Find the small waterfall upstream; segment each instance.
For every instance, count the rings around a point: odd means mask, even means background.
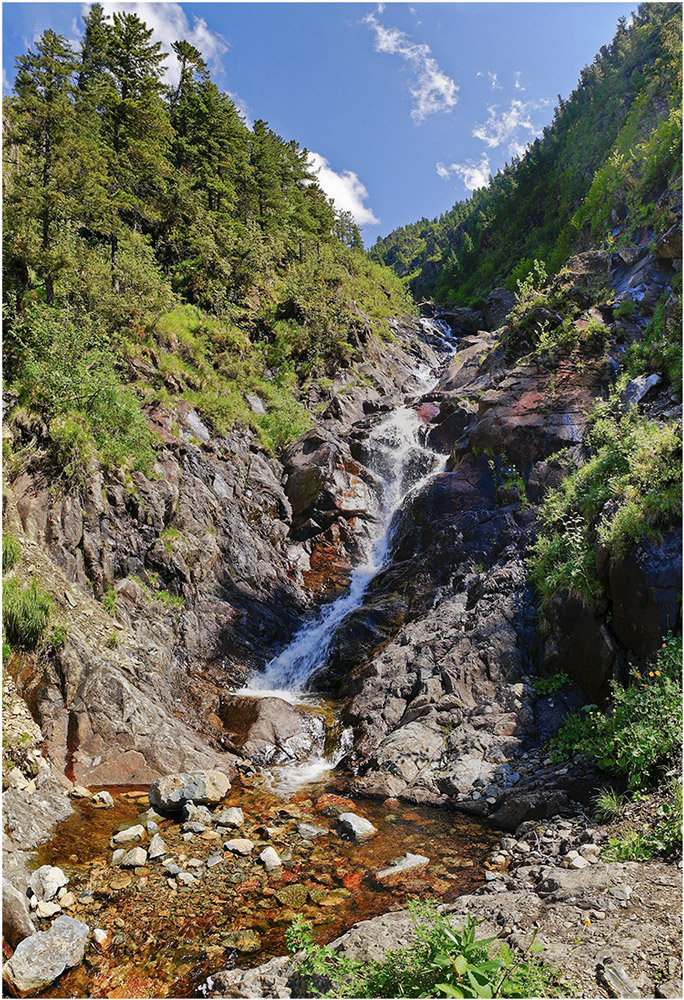
[[[314,708],[322,706],[322,699],[306,691],[308,680],[326,661],[337,630],[349,613],[360,607],[371,581],[383,568],[391,549],[396,514],[409,495],[418,490],[444,465],[445,459],[425,443],[424,424],[412,406],[402,405],[389,414],[372,429],[363,447],[367,454],[366,465],[380,478],[379,512],[364,560],[353,571],[347,591],[319,610],[315,617],[301,626],[285,649],[267,663],[263,671],[254,674],[246,686],[234,693],[239,697],[277,697],[292,704]],[[330,754],[321,753],[305,762],[271,767],[271,778],[274,789],[286,793],[315,780],[333,768],[351,747],[352,730],[343,730],[338,747]],[[437,320],[422,320],[441,349],[453,349],[454,343],[447,325]],[[425,365],[416,372],[417,388],[427,390],[434,373]]]

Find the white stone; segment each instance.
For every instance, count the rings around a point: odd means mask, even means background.
[[[259,859],[266,869],[268,871],[273,870],[281,866],[283,864],[274,848],[269,846],[264,849],[259,855]]]
[[[60,868],[47,865],[43,865],[34,872],[29,881],[29,887],[35,896],[40,900],[49,900],[53,898],[61,887],[67,885],[69,880]]]
[[[124,844],[134,842],[142,839],[145,835],[145,828],[141,825],[134,825],[115,834],[110,841],[110,846],[117,844]]]
[[[351,812],[342,813],[337,817],[336,824],[337,831],[341,836],[358,842],[367,840],[377,834],[377,830],[370,821]]]

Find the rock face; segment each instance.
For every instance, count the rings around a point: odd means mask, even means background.
[[[35,933],[35,928],[29,912],[26,896],[19,892],[7,879],[3,878],[2,887],[2,903],[3,937],[12,948],[16,948],[21,941]]]
[[[33,993],[45,989],[67,969],[76,966],[83,960],[89,929],[85,923],[69,917],[61,916],[55,919],[48,931],[40,931],[21,941],[11,958],[4,967],[4,973],[13,987],[23,993]]]
[[[167,811],[180,811],[186,803],[191,802],[198,805],[216,804],[223,799],[231,787],[228,777],[220,771],[212,770],[202,772],[170,774],[155,781],[150,788],[149,799],[151,805]]]

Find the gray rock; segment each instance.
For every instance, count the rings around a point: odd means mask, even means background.
[[[78,965],[83,959],[89,931],[88,925],[71,917],[59,916],[52,924],[48,931],[40,931],[26,938],[19,943],[12,957],[4,966],[4,974],[15,989],[23,993],[35,993],[46,988],[67,969]]]
[[[392,861],[388,867],[376,873],[376,878],[380,880],[388,879],[401,874],[407,871],[423,867],[429,864],[429,858],[407,852],[405,855]]]
[[[622,966],[610,956],[605,956],[602,965],[602,973],[609,990],[612,996],[626,1000],[635,1000],[643,995],[629,977]]]
[[[182,772],[168,775],[153,782],[150,789],[149,798],[152,805],[169,811],[180,810],[188,802],[199,804],[212,804],[220,802],[230,789],[230,781],[224,773],[216,770],[207,770],[190,773]]]
[[[199,822],[191,821],[182,824],[181,829],[183,833],[200,834],[206,832],[207,827],[203,824]]]
[[[197,805],[193,802],[187,802],[183,808],[183,817],[186,822],[196,822],[208,826],[212,823],[213,816],[210,810],[205,805]]]
[[[633,380],[629,381],[619,397],[619,405],[625,410],[640,403],[649,393],[660,385],[662,381],[661,377],[656,372],[648,376],[643,375]]]
[[[29,887],[33,894],[40,900],[50,900],[57,895],[59,889],[67,885],[69,880],[65,874],[60,868],[47,865],[43,865],[34,872],[29,881]]]
[[[155,833],[150,842],[148,848],[148,856],[150,860],[153,860],[167,854],[167,848],[165,842],[158,833]]]
[[[224,848],[232,853],[233,853],[245,856],[251,853],[254,849],[254,844],[251,840],[244,838],[237,838],[229,840],[224,843]]]
[[[180,866],[174,861],[170,859],[163,862],[163,866],[166,872],[170,877],[174,877],[178,875],[182,870]]]
[[[376,835],[378,831],[368,820],[348,811],[347,813],[342,813],[337,817],[336,824],[337,831],[341,837],[359,842],[367,840]]]
[[[145,828],[141,825],[134,825],[118,832],[112,838],[110,842],[110,846],[117,844],[125,844],[134,842],[142,839],[145,835]]]
[[[269,846],[262,851],[259,855],[259,861],[263,864],[267,871],[273,870],[281,866],[282,864],[281,860],[274,848]]]
[[[24,939],[35,932],[35,927],[31,919],[25,894],[20,893],[7,879],[3,878],[2,885],[2,914],[3,936],[13,949]]]
[[[113,852],[111,864],[115,866],[119,865],[126,853],[125,848],[119,848]]]
[[[297,830],[301,837],[308,840],[317,838],[317,837],[328,834],[328,830],[324,827],[314,825],[307,823],[298,823]]]
[[[135,847],[126,853],[120,862],[120,867],[134,868],[144,866],[147,860],[147,853],[142,847]]]
[[[238,807],[225,808],[218,814],[213,817],[213,821],[215,825],[233,828],[240,828],[244,823],[244,815],[242,809]]]

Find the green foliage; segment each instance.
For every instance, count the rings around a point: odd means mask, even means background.
[[[567,673],[561,672],[546,678],[538,678],[533,681],[532,685],[537,694],[541,696],[553,695],[557,693],[568,684],[570,679]]]
[[[408,947],[387,952],[382,959],[364,962],[343,956],[329,946],[314,944],[311,922],[298,915],[285,935],[290,952],[300,952],[297,973],[309,996],[350,997],[448,997],[463,998],[486,997],[567,996],[575,994],[572,986],[564,980],[556,969],[543,964],[532,956],[542,951],[544,946],[534,940],[527,952],[514,955],[503,941],[494,949],[495,938],[477,938],[476,932],[479,922],[468,916],[462,929],[458,929],[432,903],[410,903],[414,924],[414,939]]]
[[[154,595],[155,599],[166,608],[171,609],[177,609],[183,607],[184,603],[184,599],[182,595],[176,595],[172,594],[166,590],[159,590]]]
[[[2,541],[2,572],[4,574],[11,570],[17,563],[21,554],[21,548],[17,539],[9,532],[3,532]]]
[[[681,742],[682,714],[682,637],[670,636],[662,646],[649,669],[636,673],[628,687],[613,684],[612,698],[604,713],[592,705],[582,716],[576,715],[565,721],[552,745],[555,758],[561,760],[568,750],[579,750],[596,761],[599,767],[625,778],[631,791],[645,790],[656,779],[658,772],[676,762]]]
[[[632,377],[637,377],[642,374],[657,371],[667,377],[676,393],[681,396],[682,372],[682,318],[680,297],[673,295],[670,303],[670,293],[665,291],[660,298],[642,340],[636,342],[630,346],[626,358],[626,368]],[[678,277],[678,286],[681,293],[681,273]]]
[[[641,830],[630,829],[615,837],[609,838],[608,845],[602,853],[606,861],[620,861],[647,860],[655,857],[681,854],[683,813],[682,808],[682,782],[673,782],[666,798],[658,807],[654,822]]]
[[[681,509],[681,432],[675,424],[651,420],[632,407],[626,414],[614,414],[609,404],[599,408],[589,439],[592,455],[585,464],[566,478],[559,488],[546,496],[540,510],[541,533],[532,547],[529,562],[531,579],[545,601],[563,587],[590,598],[599,590],[594,547],[596,539],[617,556],[641,538],[655,532]]]
[[[3,626],[11,645],[33,650],[38,644],[49,624],[53,609],[53,601],[49,594],[40,588],[37,579],[34,575],[27,586],[23,587],[17,579],[11,579],[3,583]]]
[[[103,604],[107,612],[111,615],[116,617],[116,591],[113,586],[109,586],[103,595]]]
[[[7,338],[8,366],[19,391],[21,402],[32,406],[42,414],[49,423],[55,461],[67,479],[78,483],[97,458],[107,468],[129,467],[150,473],[153,465],[152,438],[133,391],[123,385],[115,367],[112,339],[96,324],[83,318],[77,323],[70,318],[68,312],[54,308],[33,306],[17,317],[9,329]]]
[[[593,800],[593,806],[594,814],[599,821],[603,822],[607,822],[611,820],[619,814],[622,807],[622,800],[620,795],[612,788],[602,788],[595,796]]]
[[[377,240],[371,255],[394,269],[404,279],[416,297],[428,296],[453,305],[480,305],[492,287],[500,284],[515,292],[533,273],[535,260],[543,260],[548,273],[555,274],[571,254],[603,240],[612,241],[613,209],[625,220],[619,237],[628,242],[653,222],[653,202],[669,184],[677,189],[681,160],[681,8],[671,4],[640,4],[629,27],[622,19],[611,44],[602,46],[591,65],[581,71],[579,83],[566,102],[559,98],[553,120],[520,159],[516,157],[483,187],[434,220],[422,219]]]
[[[635,304],[633,299],[628,296],[622,300],[614,311],[614,318],[617,320],[626,319],[631,321],[634,317],[635,313]]]

